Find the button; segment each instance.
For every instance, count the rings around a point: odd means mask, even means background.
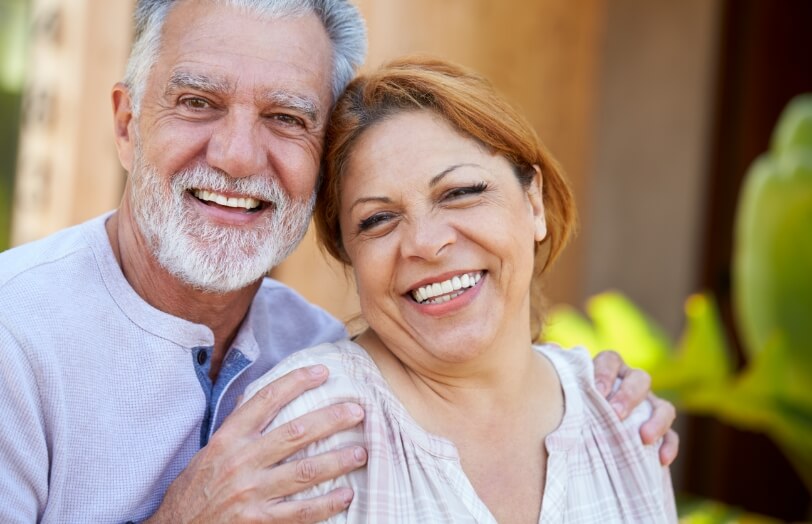
[[[204,350],[200,350],[197,355],[197,360],[198,364],[202,366],[206,363],[207,359],[207,352]]]

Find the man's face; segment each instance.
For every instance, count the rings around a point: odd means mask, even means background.
[[[200,289],[221,293],[245,287],[287,256],[304,234],[310,216],[330,104],[331,44],[320,21],[313,15],[296,18],[264,19],[206,1],[184,1],[171,10],[164,27],[159,55],[145,87],[140,116],[133,121],[129,195],[137,225],[159,263],[174,276]]]

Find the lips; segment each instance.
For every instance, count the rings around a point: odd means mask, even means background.
[[[255,198],[247,196],[234,197],[203,189],[192,189],[190,191],[193,196],[202,202],[216,204],[220,206],[237,210],[243,210],[249,212],[254,212],[260,210],[263,206],[263,202]]]
[[[421,286],[410,291],[411,297],[417,302],[421,304],[441,304],[459,296],[466,292],[466,290],[475,286],[481,279],[484,273],[483,271],[478,271],[456,275],[449,279],[428,284]]]

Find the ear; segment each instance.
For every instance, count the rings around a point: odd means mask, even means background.
[[[528,197],[533,211],[535,228],[535,242],[541,242],[546,238],[547,234],[545,211],[543,200],[543,180],[541,171],[538,165],[532,165],[535,174],[531,183],[527,190]]]
[[[114,124],[114,136],[119,159],[121,164],[127,172],[131,172],[135,147],[134,138],[134,131],[132,127],[135,123],[132,112],[132,102],[129,90],[124,84],[119,82],[114,85],[112,92],[112,97]]]

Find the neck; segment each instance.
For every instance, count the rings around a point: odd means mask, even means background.
[[[560,386],[557,375],[550,362],[532,349],[527,337],[521,337],[514,341],[500,340],[499,347],[483,352],[478,362],[456,364],[440,372],[415,365],[398,357],[397,351],[393,351],[370,329],[359,337],[358,341],[368,352],[397,396],[419,424],[429,431],[455,440],[455,435],[466,432],[473,427],[481,429],[502,427],[505,431],[512,431],[514,422],[524,420],[523,414],[539,409],[540,404],[560,395]]]
[[[212,293],[197,289],[179,280],[160,266],[136,224],[129,210],[126,195],[120,208],[106,223],[106,230],[116,259],[127,281],[139,296],[156,309],[189,321],[207,326],[213,333],[215,342],[211,361],[210,378],[214,381],[218,375],[223,359],[247,313],[261,280],[242,289],[226,293]]]

